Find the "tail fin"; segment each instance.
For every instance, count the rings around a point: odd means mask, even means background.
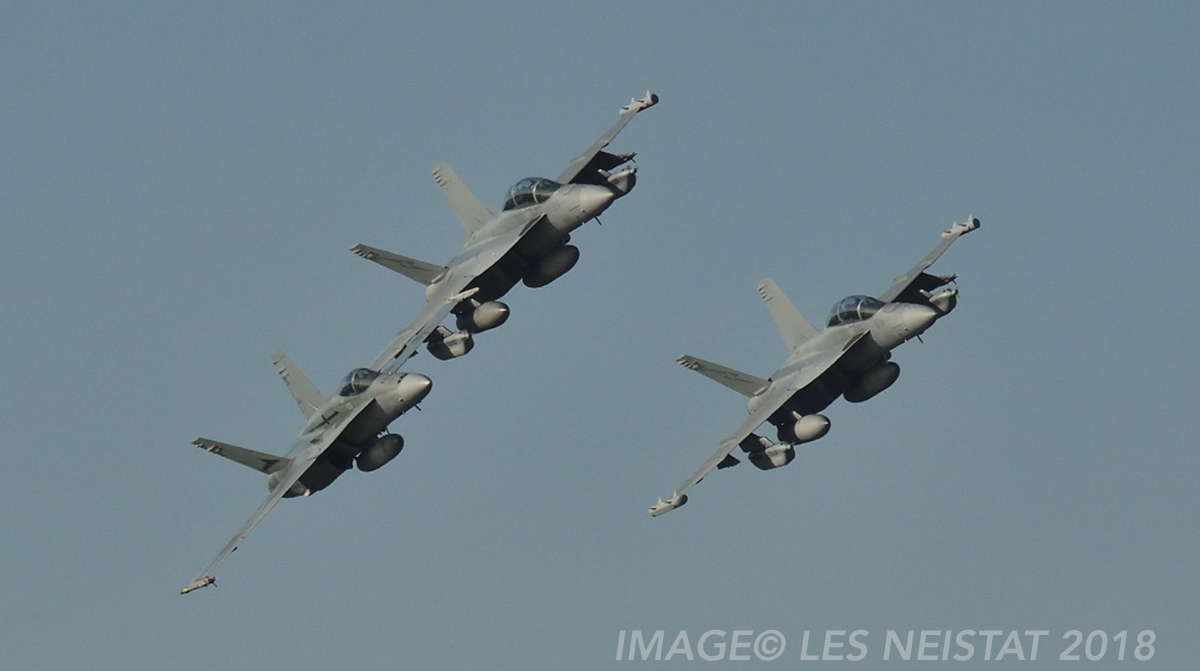
[[[275,365],[280,375],[306,418],[310,417],[328,401],[320,392],[283,352],[279,350],[272,355],[272,361]]]
[[[360,244],[350,249],[351,252],[361,257],[375,262],[426,286],[432,284],[435,279],[448,270],[443,266],[438,266],[425,262],[365,245]]]
[[[436,181],[442,189],[454,213],[468,238],[481,228],[484,224],[495,216],[475,197],[461,180],[445,162],[439,162],[433,169],[433,175]]]
[[[817,335],[818,331],[805,319],[770,278],[761,280],[758,286],[759,293],[765,302],[785,342],[790,350],[794,351],[808,340]]]

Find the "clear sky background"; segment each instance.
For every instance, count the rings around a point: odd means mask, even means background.
[[[1200,654],[1200,523],[1196,353],[1200,191],[1200,11],[1195,3],[823,3],[610,3],[232,4],[11,3],[0,11],[0,417],[6,435],[0,471],[0,665],[8,669],[610,669],[620,630],[689,632],[780,629],[789,642],[779,668],[799,666],[802,631],[868,629],[870,653],[858,668],[880,668],[885,630],[1044,630],[1038,665],[1058,668],[1066,630],[1131,631],[1125,663],[1111,650],[1099,667],[1190,668]],[[267,495],[262,476],[188,445],[197,435],[283,453],[303,422],[268,358],[280,347],[327,393],[347,370],[369,362],[424,303],[421,287],[345,251],[361,242],[442,264],[460,247],[463,235],[428,171],[443,158],[495,210],[509,185],[528,175],[553,176],[616,120],[618,107],[651,88],[663,100],[624,130],[612,149],[639,152],[638,188],[574,237],[583,255],[573,272],[543,290],[514,289],[511,320],[458,361],[419,356],[407,366],[435,379],[424,408],[395,422],[407,450],[376,474],[349,473],[315,498],[282,502],[219,572],[220,585],[184,598],[177,594]],[[961,274],[958,311],[895,354],[904,371],[896,386],[866,404],[831,406],[832,431],[784,469],[763,473],[746,464],[708,477],[685,508],[654,520],[645,508],[677,486],[746,415],[742,397],[674,364],[686,352],[765,377],[787,354],[754,285],[771,276],[813,322],[846,294],[879,292],[937,243],[939,231],[973,213],[983,221],[933,268]],[[1137,631],[1157,632],[1152,662],[1129,661]]]

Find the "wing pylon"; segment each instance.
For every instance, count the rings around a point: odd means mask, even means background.
[[[446,273],[435,282],[427,293],[428,304],[409,324],[399,331],[391,343],[373,361],[369,368],[387,373],[394,372],[416,353],[427,337],[437,328],[440,323],[461,301],[471,297],[476,291],[470,285],[474,279],[491,267],[495,259],[501,257],[516,245],[543,217],[539,215],[515,227],[490,242],[489,254],[478,254],[463,263],[452,263]]]

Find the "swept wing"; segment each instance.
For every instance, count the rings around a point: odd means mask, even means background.
[[[222,549],[218,554],[200,573],[195,579],[181,590],[181,595],[215,583],[214,571],[232,552],[236,550],[241,542],[292,487],[308,469],[340,435],[342,429],[360,413],[369,403],[353,404],[349,412],[338,413],[336,421],[328,426],[318,435],[309,434],[298,439],[291,452],[291,460],[283,474],[270,494],[238,532]],[[205,441],[212,444],[216,441]]]
[[[847,330],[844,337],[830,342],[829,346],[805,358],[796,372],[779,380],[768,388],[750,416],[728,437],[721,442],[717,451],[711,456],[675,491],[670,500],[678,503],[665,508],[656,505],[650,509],[652,515],[657,515],[682,504],[684,494],[714,469],[746,438],[760,425],[786,404],[793,395],[810,384],[836,363],[849,348],[866,334],[866,330],[857,331]]]
[[[619,111],[620,119],[598,140],[580,155],[572,159],[567,169],[555,180],[563,184],[578,183],[598,184],[603,185],[607,183],[604,175],[600,174],[600,170],[609,170],[628,161],[633,156],[616,156],[602,151],[638,112],[657,104],[659,97],[648,91],[642,100],[633,100]]]
[[[428,297],[428,304],[407,326],[400,330],[395,338],[373,361],[369,368],[383,372],[393,372],[415,354],[425,340],[458,303],[470,297],[473,291],[468,289],[473,280],[490,268],[520,241],[523,236],[540,220],[540,216],[531,218],[523,223],[477,245],[469,245],[465,251],[449,263],[447,271],[432,287]]]
[[[954,279],[934,276],[924,272],[941,256],[958,237],[978,228],[980,224],[978,219],[972,216],[963,223],[956,223],[949,229],[943,232],[941,243],[911,269],[893,280],[893,285],[878,298],[885,303],[896,302],[904,302],[925,304],[927,299],[920,291],[929,291],[946,284]]]

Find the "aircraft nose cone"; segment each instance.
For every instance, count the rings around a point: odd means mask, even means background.
[[[940,315],[934,308],[923,305],[910,305],[905,308],[903,320],[907,330],[914,335],[919,335],[932,325]]]
[[[617,194],[611,189],[599,186],[586,185],[580,187],[578,195],[580,209],[590,218],[599,215],[613,203]]]
[[[432,385],[432,380],[424,375],[415,373],[405,374],[399,383],[399,389],[403,398],[408,401],[414,404],[419,402],[425,398],[430,392]]]

